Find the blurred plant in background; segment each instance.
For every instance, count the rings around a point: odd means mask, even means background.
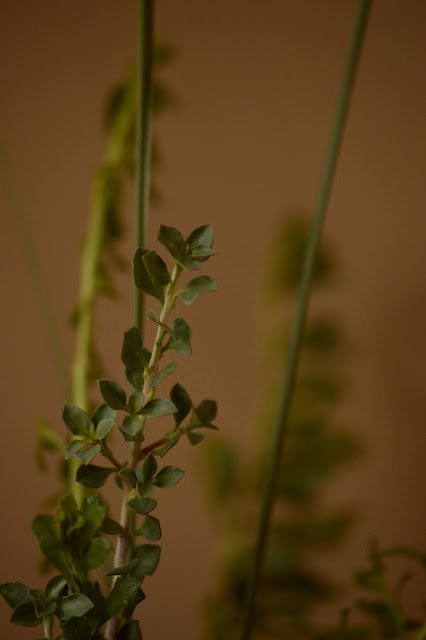
[[[336,423],[335,412],[344,388],[342,369],[345,341],[341,328],[330,314],[314,310],[309,318],[304,340],[298,380],[294,394],[287,445],[280,471],[274,516],[258,599],[255,622],[255,637],[287,637],[297,640],[317,637],[318,629],[314,621],[314,614],[321,603],[330,600],[336,592],[336,587],[324,573],[315,567],[317,559],[340,543],[353,522],[353,513],[347,504],[335,509],[324,506],[322,499],[327,486],[338,471],[361,453],[361,445],[355,437]],[[304,217],[297,216],[289,219],[279,231],[272,248],[266,290],[267,299],[262,307],[262,323],[267,316],[279,325],[269,331],[268,358],[264,381],[265,394],[260,421],[248,455],[224,439],[209,442],[203,452],[203,468],[207,470],[210,490],[218,517],[226,520],[219,583],[206,608],[206,636],[211,640],[221,640],[237,637],[256,522],[256,507],[260,502],[269,442],[279,394],[277,383],[287,341],[288,330],[282,300],[291,306],[298,288],[309,229]],[[328,288],[336,274],[337,266],[330,249],[324,245],[317,258],[314,282],[315,292]]]

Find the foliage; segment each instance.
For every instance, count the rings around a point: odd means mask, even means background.
[[[103,401],[91,414],[73,404],[65,404],[62,420],[72,436],[65,450],[65,459],[78,459],[77,482],[91,490],[101,488],[113,475],[122,494],[123,507],[120,523],[109,516],[107,507],[97,491],[90,493],[80,504],[69,493],[60,500],[55,515],[37,515],[31,524],[41,552],[58,574],[48,582],[44,591],[30,588],[16,581],[0,584],[0,594],[12,610],[11,623],[24,626],[43,625],[45,638],[53,639],[55,627],[60,627],[55,640],[121,639],[128,640],[141,637],[138,623],[132,617],[135,608],[145,597],[141,587],[146,577],[154,573],[159,563],[161,548],[157,543],[162,535],[160,522],[152,513],[157,505],[155,491],[175,486],[181,479],[185,471],[173,465],[159,466],[158,461],[185,436],[193,446],[202,440],[202,428],[215,429],[216,403],[209,399],[195,405],[184,387],[176,381],[168,398],[157,396],[157,388],[177,367],[173,361],[160,370],[160,363],[169,349],[184,355],[191,354],[191,329],[186,320],[176,315],[170,323],[174,307],[180,299],[185,305],[193,303],[200,294],[217,289],[215,281],[207,276],[197,276],[179,288],[178,283],[183,272],[197,269],[216,252],[212,249],[213,234],[209,224],[196,229],[185,239],[175,228],[161,226],[157,237],[173,258],[172,272],[156,251],[137,249],[133,262],[134,282],[143,294],[153,297],[159,306],[158,312],[150,311],[148,316],[157,328],[151,352],[144,346],[139,328],[133,327],[124,333],[121,357],[131,389],[128,393],[118,382],[105,379],[97,381]],[[161,438],[145,445],[150,420],[162,416],[173,416],[173,425]],[[130,446],[127,460],[119,462],[110,447],[110,436],[116,430]],[[111,580],[110,588],[105,590],[91,572],[100,568]],[[111,554],[115,547],[114,561],[111,569]],[[104,464],[93,464],[100,458],[104,458]]]
[[[333,409],[341,395],[343,386],[340,367],[344,344],[341,330],[330,317],[318,312],[312,314],[305,333],[298,382],[295,389],[287,439],[279,476],[275,512],[258,599],[253,633],[255,638],[286,637],[305,639],[317,637],[318,629],[312,618],[316,608],[335,594],[335,585],[315,567],[315,554],[322,555],[339,543],[354,519],[347,506],[331,510],[321,505],[323,490],[335,472],[360,453],[360,446],[355,438],[334,424]],[[298,217],[289,220],[277,235],[272,272],[268,274],[269,301],[276,305],[268,315],[281,323],[279,329],[273,333],[265,383],[267,394],[262,407],[263,413],[261,424],[252,447],[254,454],[244,457],[243,451],[224,440],[215,440],[203,450],[203,468],[210,472],[210,491],[216,499],[216,508],[226,523],[222,573],[215,594],[211,596],[206,608],[206,637],[212,640],[234,638],[240,623],[253,544],[252,533],[256,527],[256,516],[252,506],[260,502],[274,411],[278,403],[279,391],[276,387],[277,370],[287,342],[282,330],[282,314],[277,313],[276,301],[278,292],[290,302],[298,287],[308,234],[308,225]],[[328,285],[335,274],[335,262],[329,249],[322,249],[317,260],[314,282],[317,290]]]

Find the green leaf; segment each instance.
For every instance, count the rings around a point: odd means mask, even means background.
[[[201,246],[207,247],[211,247],[213,243],[213,232],[211,227],[208,223],[208,225],[203,225],[197,228],[191,232],[186,241],[191,249]]]
[[[216,282],[214,279],[208,276],[198,276],[190,281],[181,289],[177,293],[177,294],[185,304],[192,304],[200,294],[211,291],[215,291],[217,287]]]
[[[106,577],[107,576],[120,575],[125,575],[131,572],[138,564],[138,560],[135,558],[129,562],[123,565],[116,567],[113,568],[105,572]]]
[[[183,251],[185,242],[181,233],[176,229],[172,227],[168,227],[163,225],[160,225],[158,233],[158,238],[159,242],[163,245],[172,256],[175,260],[180,261],[182,256],[182,251]]]
[[[83,500],[82,506],[80,512],[84,520],[84,525],[80,527],[79,538],[80,546],[83,552],[87,544],[89,544],[94,535],[96,535],[102,525],[107,513],[107,507],[99,502],[99,495],[96,491]]]
[[[149,497],[154,493],[155,487],[151,484],[146,484],[143,482],[138,482],[136,486],[137,493],[140,499],[141,498],[145,498]]]
[[[133,263],[134,282],[137,288],[144,293],[154,297],[162,303],[164,302],[164,287],[169,283],[171,278],[166,265],[159,255],[154,251],[138,248],[134,256]]]
[[[89,418],[85,412],[77,406],[70,404],[65,404],[62,417],[64,422],[67,427],[74,435],[79,436],[84,436],[88,433],[91,422]]]
[[[155,323],[160,325],[160,321],[157,313],[154,311],[150,309],[146,311],[147,316]]]
[[[173,349],[182,355],[191,355],[191,350],[190,341],[192,332],[191,328],[183,318],[177,316],[173,322],[173,326],[172,333],[167,343],[163,349],[164,352],[169,349]]]
[[[144,394],[142,393],[134,393],[129,397],[128,404],[128,409],[129,413],[134,414],[136,414],[142,408],[144,400]]]
[[[132,620],[128,622],[121,628],[118,636],[118,640],[142,640],[142,635],[140,629],[138,620]]]
[[[135,532],[139,535],[143,535],[147,539],[152,542],[156,542],[161,538],[162,534],[161,527],[160,523],[158,519],[150,515],[146,515],[140,528]]]
[[[135,326],[124,333],[122,346],[121,357],[122,361],[127,368],[134,369],[149,365],[144,355],[142,340],[140,332],[138,328]]]
[[[98,454],[101,449],[100,445],[98,444],[97,444],[83,451],[76,453],[75,453],[74,457],[76,458],[86,465]]]
[[[140,442],[144,441],[144,437],[141,431],[138,432],[134,435],[128,432],[125,428],[121,427],[117,428],[122,435],[125,441],[130,442]]]
[[[200,421],[201,425],[208,427],[218,429],[212,425],[211,422],[216,417],[217,413],[217,402],[210,400],[203,400],[195,409],[196,414]]]
[[[157,470],[157,462],[154,456],[150,452],[144,461],[142,470],[143,472],[143,479],[145,483],[151,480],[155,474]]]
[[[94,569],[102,565],[107,559],[111,550],[111,545],[108,539],[102,536],[96,536],[91,539],[89,547],[85,558],[87,569]]]
[[[144,515],[152,511],[157,505],[157,501],[151,498],[143,498],[135,497],[130,499],[127,503],[130,509],[141,515]]]
[[[187,431],[186,434],[190,444],[194,446],[198,444],[203,440],[205,436],[201,433],[196,432],[192,431]]]
[[[11,608],[13,609],[20,604],[28,602],[32,602],[33,599],[29,593],[29,587],[22,583],[18,582],[6,582],[1,584],[0,585],[0,595]]]
[[[59,601],[57,609],[57,614],[60,620],[68,620],[75,617],[80,617],[86,614],[89,610],[93,608],[94,606],[90,599],[85,595],[78,593],[74,593],[65,597],[64,597]]]
[[[144,576],[152,575],[158,567],[161,551],[161,546],[150,544],[142,544],[135,547],[134,553],[139,562],[138,566],[134,573],[136,575],[141,577]]]
[[[10,621],[12,623],[21,626],[36,626],[42,622],[42,619],[38,618],[38,617],[35,611],[35,607],[33,602],[24,602],[26,603],[19,604],[14,610],[11,616]]]
[[[141,418],[138,416],[126,416],[123,421],[123,425],[122,426],[124,430],[129,434],[133,436],[139,433],[142,425],[141,422]]]
[[[115,423],[116,417],[116,411],[108,406],[107,404],[102,404],[96,408],[92,415],[92,421],[96,428],[102,420],[107,420],[112,419]]]
[[[101,419],[95,430],[95,440],[101,440],[105,438],[115,425],[115,421],[111,418]]]
[[[142,391],[145,378],[144,379],[145,370],[144,366],[139,368],[133,369],[126,368],[126,378],[132,385],[136,391]]]
[[[136,485],[138,481],[138,479],[134,470],[129,468],[125,468],[120,471],[118,475],[123,478],[134,488]]]
[[[216,255],[219,253],[214,250],[210,248],[204,247],[196,247],[195,249],[191,251],[191,257],[199,259],[201,261],[203,261],[214,255]],[[204,260],[200,259],[204,258]]]
[[[68,444],[65,450],[64,456],[66,460],[70,459],[71,458],[79,451],[84,448],[85,444],[85,442],[80,440],[71,440]]]
[[[166,445],[159,449],[154,453],[160,457],[164,457],[165,454],[172,448],[177,444],[180,438],[180,434],[178,433],[168,437],[168,439]]]
[[[146,417],[144,418],[158,417],[171,414],[176,412],[176,408],[174,404],[169,400],[165,398],[154,398],[147,402],[138,413],[140,415]]]
[[[47,598],[51,601],[57,599],[60,593],[67,583],[65,579],[59,575],[50,579],[46,587],[45,591]]]
[[[151,381],[151,387],[155,387],[161,382],[168,376],[172,374],[175,371],[177,364],[176,362],[171,362],[162,370],[156,373],[153,377]]]
[[[98,488],[104,485],[110,474],[115,473],[117,469],[111,468],[107,468],[89,464],[86,466],[80,466],[77,471],[76,478],[77,481],[85,486],[92,488]]]
[[[173,486],[178,483],[183,476],[184,475],[184,471],[178,467],[174,466],[166,466],[158,472],[155,478],[154,483],[157,487],[162,488],[168,488]]]
[[[119,535],[123,533],[123,527],[117,522],[108,516],[106,516],[100,528],[101,532],[111,535]]]
[[[36,515],[32,522],[32,531],[38,540],[40,549],[49,561],[74,588],[75,586],[75,581],[73,572],[71,568],[67,551],[65,546],[60,539],[54,517],[49,515]]]
[[[182,385],[176,383],[172,388],[170,392],[170,396],[172,401],[175,405],[177,409],[174,415],[176,426],[177,428],[188,414],[192,407],[192,403],[189,395]]]
[[[126,393],[119,384],[113,381],[107,380],[98,380],[98,385],[101,393],[106,403],[111,409],[120,410],[125,409],[126,405]]]
[[[112,617],[132,601],[139,590],[141,579],[130,574],[117,579],[112,590],[104,602],[101,613],[101,620],[104,622]]]
[[[69,621],[62,621],[61,626],[63,635],[59,636],[60,640],[64,639],[65,640],[92,640],[93,636],[90,628],[87,622],[82,618],[73,618]]]

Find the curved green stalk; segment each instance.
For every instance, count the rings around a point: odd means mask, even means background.
[[[294,385],[301,342],[303,334],[316,255],[326,210],[329,199],[350,100],[371,4],[371,0],[361,0],[359,12],[342,84],[328,152],[304,264],[295,318],[288,351],[283,381],[280,405],[278,411],[267,476],[265,483],[265,489],[259,522],[252,569],[249,579],[242,625],[241,640],[249,640],[253,629],[254,615],[254,608],[261,568],[266,545],[277,478],[287,426],[287,421]]]
[[[138,49],[136,76],[136,129],[135,152],[135,219],[134,238],[135,250],[140,247],[145,248],[148,220],[148,214],[150,187],[151,133],[150,124],[153,47],[153,0],[139,0]],[[143,319],[144,315],[143,302],[143,294],[134,286],[133,313],[134,323],[139,329],[143,337]]]
[[[64,399],[67,400],[69,396],[69,379],[67,359],[64,346],[61,339],[55,314],[44,275],[25,205],[21,196],[17,179],[4,137],[0,131],[0,173],[5,191],[21,242],[30,278],[44,328],[50,352]]]

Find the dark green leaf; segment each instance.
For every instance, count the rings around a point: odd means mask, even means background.
[[[167,343],[163,349],[164,352],[169,349],[173,349],[182,355],[191,355],[191,350],[190,341],[192,332],[191,328],[183,318],[177,316],[173,322],[173,326],[172,333]]]
[[[142,367],[148,365],[143,350],[142,338],[139,329],[135,326],[124,333],[121,356],[122,361],[127,368],[133,369]]]
[[[138,413],[146,418],[157,417],[171,414],[176,412],[176,408],[174,404],[169,400],[165,398],[154,398],[145,404]]]
[[[162,447],[155,452],[158,456],[162,457],[172,448],[177,444],[180,438],[180,434],[178,433],[168,437],[167,444]]]
[[[184,247],[184,241],[183,237],[180,232],[176,229],[172,227],[168,227],[163,225],[160,225],[158,233],[158,239],[168,251],[172,256],[174,258],[179,261],[181,258],[182,251]]]
[[[101,532],[111,535],[120,535],[123,531],[123,527],[119,523],[107,516],[106,516],[100,528]]]
[[[118,575],[125,575],[131,572],[138,564],[138,560],[135,558],[129,562],[124,565],[117,567],[115,567],[105,572],[105,575],[109,576]]]
[[[70,404],[65,404],[63,411],[63,420],[68,429],[76,436],[83,436],[88,433],[91,422],[89,418],[85,412],[77,406]]]
[[[142,393],[134,393],[129,397],[128,404],[128,409],[129,413],[134,414],[135,414],[140,411],[143,405],[144,399],[144,394]]]
[[[109,541],[103,536],[96,536],[91,539],[89,548],[86,555],[85,561],[88,569],[94,569],[100,566],[105,562],[108,557],[111,550],[111,545]]]
[[[150,452],[144,461],[142,470],[143,472],[143,479],[146,483],[151,480],[155,474],[157,470],[157,462],[154,456]]]
[[[142,391],[143,386],[145,378],[144,377],[145,370],[144,366],[139,368],[133,369],[126,368],[126,378],[132,385],[136,391]]]
[[[129,468],[125,468],[120,471],[118,475],[123,478],[134,488],[136,485],[138,481],[138,479],[134,470]]]
[[[59,595],[62,590],[66,585],[66,580],[62,576],[58,575],[50,579],[46,587],[45,591],[46,595],[49,600],[55,600]]]
[[[200,421],[201,425],[209,427],[214,427],[211,425],[211,421],[216,417],[217,413],[217,402],[210,400],[204,400],[194,409]]]
[[[116,614],[125,606],[130,603],[138,591],[142,580],[132,575],[127,575],[117,579],[112,590],[106,599],[102,608],[102,621],[105,622]]]
[[[177,364],[176,362],[171,362],[162,370],[156,373],[153,377],[151,381],[151,386],[153,387],[157,386],[160,382],[170,375],[175,371]]]
[[[178,483],[183,476],[184,475],[184,471],[178,467],[174,466],[166,466],[158,472],[155,478],[154,483],[157,487],[162,488],[168,488],[173,486]]]
[[[202,258],[207,259],[213,255],[217,255],[216,251],[210,248],[200,246],[191,251],[191,257],[194,258],[201,260]]]
[[[35,626],[41,623],[42,619],[38,618],[35,611],[35,607],[33,602],[24,602],[26,603],[19,604],[14,610],[11,616],[10,621],[12,623],[21,626]]]
[[[63,635],[59,636],[58,640],[62,640],[62,636],[66,640],[92,640],[93,636],[90,628],[87,622],[82,618],[73,618],[69,621],[62,621],[61,626]]]
[[[154,493],[155,487],[151,484],[146,484],[143,482],[138,482],[136,486],[137,492],[139,498],[145,498],[149,497]]]
[[[151,575],[155,572],[160,560],[161,549],[158,545],[148,544],[143,544],[135,546],[135,555],[139,562],[137,569],[133,573],[139,577]]]
[[[77,471],[76,478],[77,482],[91,488],[98,488],[104,485],[110,474],[114,473],[116,470],[113,468],[107,468],[101,467],[94,465],[90,465],[84,466],[80,466]]]
[[[143,535],[147,539],[152,542],[158,541],[161,537],[162,533],[160,523],[158,519],[150,515],[146,515],[140,528],[138,529],[137,534]]]
[[[0,585],[0,595],[12,609],[13,609],[20,604],[27,602],[31,602],[33,599],[29,593],[29,588],[24,584],[17,582],[6,582],[1,584]]]
[[[95,430],[95,440],[102,440],[111,431],[115,424],[114,420],[110,418],[102,419],[97,426]]]
[[[139,626],[139,622],[135,620],[131,620],[124,625],[120,630],[118,637],[118,640],[142,640],[142,635]]]
[[[157,313],[154,311],[150,309],[146,311],[147,315],[154,323],[159,324],[160,324],[160,321]]]
[[[36,601],[34,604],[35,613],[38,618],[41,619],[46,616],[50,616],[54,613],[56,608],[54,604],[52,603]]]
[[[102,525],[106,516],[107,511],[107,507],[100,502],[98,492],[94,492],[84,499],[80,510],[84,520],[84,525],[81,529],[80,534],[80,538],[83,544],[90,542],[91,538],[96,534]]]
[[[84,441],[77,440],[73,440],[68,443],[68,444],[65,450],[64,456],[66,460],[70,459],[71,458],[86,445]]]
[[[49,561],[73,587],[75,583],[74,575],[69,563],[68,553],[64,545],[60,539],[56,525],[55,519],[49,515],[38,515],[33,519],[32,526],[32,531],[37,538],[39,543],[40,549]]]
[[[170,394],[171,400],[176,405],[177,411],[174,415],[175,419],[176,427],[178,427],[188,414],[192,407],[192,403],[189,395],[187,391],[177,382],[172,388]]]
[[[138,416],[126,416],[123,421],[123,429],[129,434],[133,436],[137,434],[140,430],[142,425],[141,424],[141,418]]]
[[[144,441],[144,437],[141,431],[138,432],[134,435],[130,433],[123,427],[119,427],[118,429],[119,431],[122,435],[125,441],[130,442],[140,442]]]
[[[170,276],[165,263],[155,251],[150,251],[139,248],[134,255],[133,264],[133,269],[135,284],[139,290],[146,294],[154,297],[162,303],[164,302],[164,288],[170,281]]]
[[[192,304],[200,294],[211,291],[215,291],[217,287],[216,282],[214,279],[208,276],[198,276],[189,282],[181,289],[177,293],[178,295],[185,304]]]
[[[105,380],[98,380],[98,385],[101,393],[107,405],[111,408],[117,410],[121,409],[125,409],[126,403],[126,393],[119,384],[113,381]]]
[[[211,227],[208,223],[208,225],[203,225],[197,228],[191,232],[186,241],[189,245],[190,249],[193,249],[198,246],[211,247],[213,243],[213,232]]]
[[[98,454],[101,449],[100,445],[97,444],[83,451],[77,453],[76,452],[74,457],[76,458],[86,465]]]
[[[96,408],[92,415],[92,421],[96,428],[102,420],[113,420],[115,423],[116,417],[116,410],[112,409],[106,404],[102,404]]]
[[[157,501],[151,498],[143,498],[135,497],[128,500],[128,505],[132,510],[141,515],[144,515],[152,511],[157,505]]]
[[[68,620],[75,617],[80,617],[84,615],[94,606],[90,599],[85,595],[78,593],[74,593],[70,595],[62,598],[58,603],[57,614],[60,620]]]
[[[187,431],[186,434],[190,443],[190,444],[194,446],[198,444],[204,439],[204,435],[201,433],[196,432],[192,431]]]

